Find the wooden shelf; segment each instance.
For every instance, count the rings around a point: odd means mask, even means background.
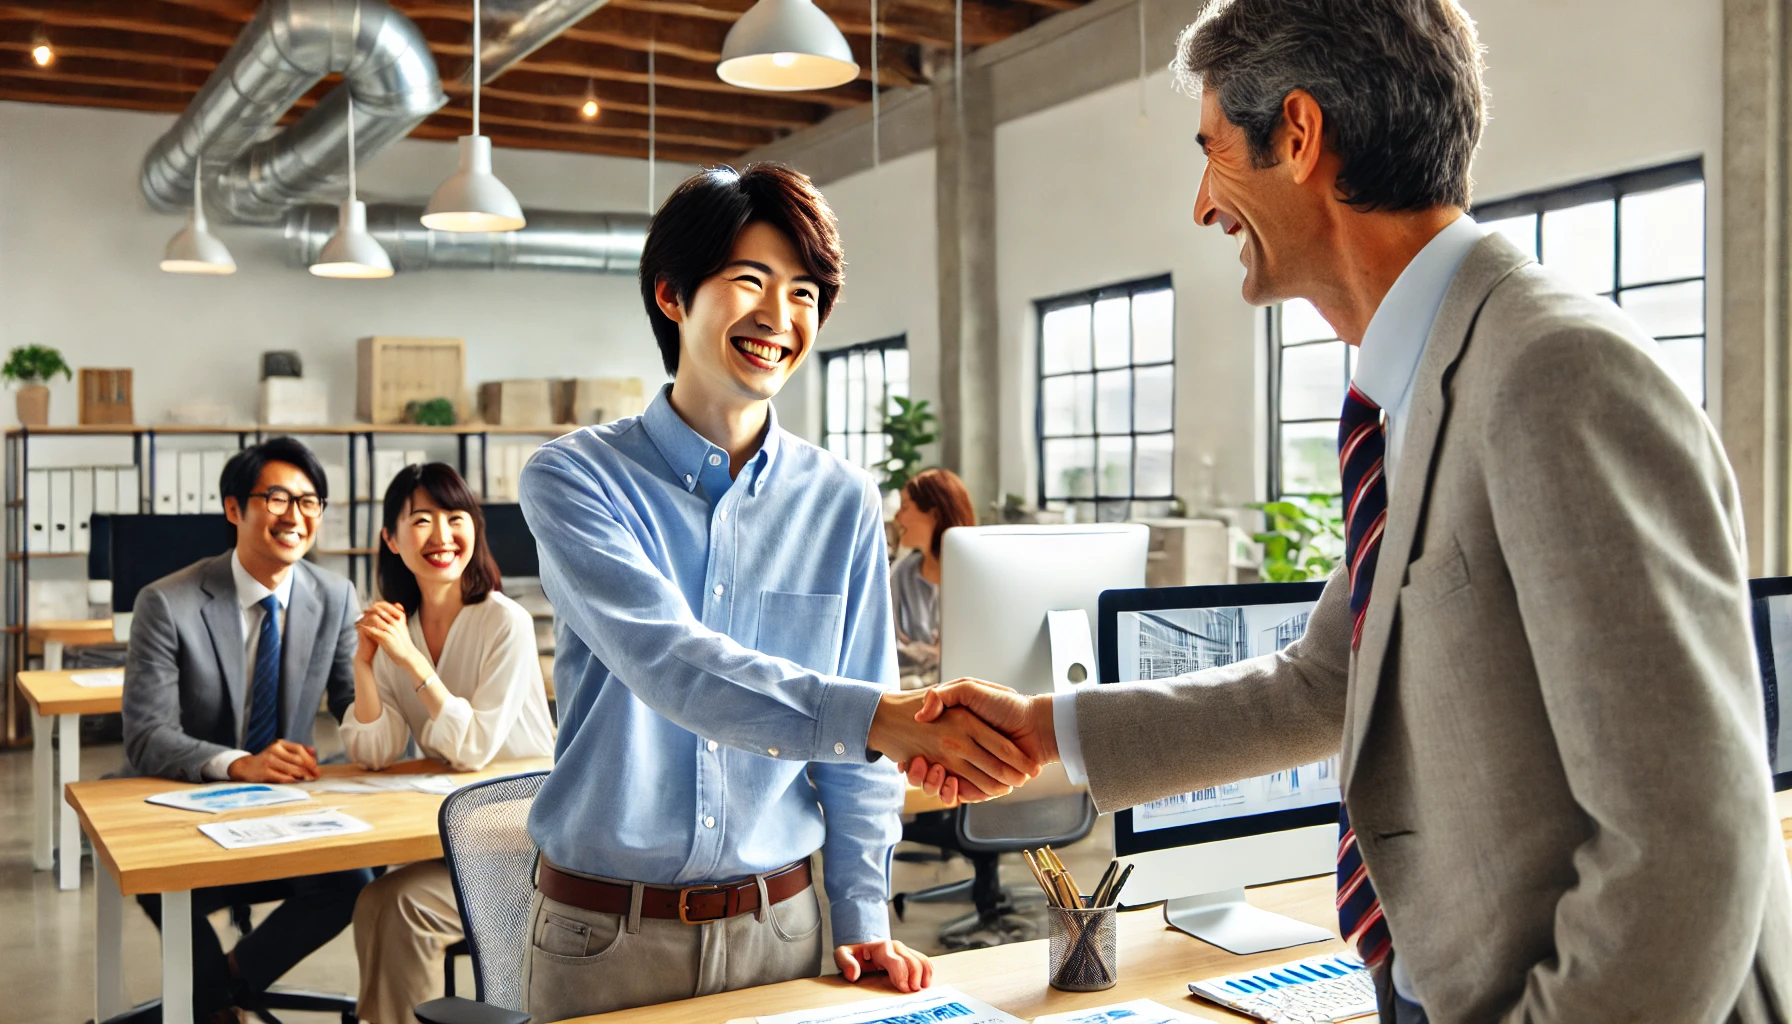
[[[156,426],[128,425],[80,425],[28,428],[14,427],[7,430],[6,437],[55,436],[136,436],[148,434],[169,435],[241,434],[283,434],[317,436],[340,436],[368,434],[453,436],[487,434],[513,436],[541,436],[556,437],[581,428],[574,424],[527,426],[469,424],[441,427],[410,424],[358,424],[303,426],[252,424],[207,426],[176,424]]]
[[[7,555],[9,560],[18,561],[28,557],[32,559],[57,558],[88,558],[88,552],[32,552],[28,553],[12,552]]]

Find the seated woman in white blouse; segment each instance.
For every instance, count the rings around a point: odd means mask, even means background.
[[[460,475],[445,463],[406,466],[393,480],[384,498],[382,542],[376,566],[381,597],[358,621],[359,645],[355,659],[355,700],[340,729],[348,756],[361,767],[379,770],[401,757],[412,736],[425,756],[442,759],[455,771],[479,770],[495,760],[552,756],[554,739],[530,614],[499,592],[500,575],[487,543],[479,504]],[[374,1024],[410,1024],[414,1005],[443,994],[443,949],[464,937],[446,864],[439,860],[415,863],[388,873],[362,890],[353,918],[360,969],[359,1017]]]

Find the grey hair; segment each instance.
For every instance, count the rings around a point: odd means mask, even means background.
[[[1470,166],[1486,118],[1482,52],[1473,22],[1455,0],[1213,0],[1180,35],[1171,69],[1180,87],[1191,93],[1216,88],[1221,110],[1244,132],[1255,166],[1273,165],[1273,137],[1283,122],[1283,99],[1296,88],[1307,91],[1324,114],[1325,145],[1340,157],[1339,187],[1343,201],[1361,210],[1414,210],[1445,206],[1468,207],[1471,196]]]

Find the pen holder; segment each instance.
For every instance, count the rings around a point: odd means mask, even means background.
[[[1065,991],[1084,992],[1105,990],[1114,986],[1118,977],[1117,936],[1117,909],[1112,906],[1080,909],[1046,908],[1050,919],[1048,978],[1050,986]]]

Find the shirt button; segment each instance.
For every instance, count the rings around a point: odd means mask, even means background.
[[[724,510],[719,513],[719,517],[722,521],[726,521],[728,517],[728,514],[726,510]]]
[[[713,740],[707,741],[707,747],[708,751],[713,752],[718,749],[718,742]]]
[[[704,820],[704,824],[706,828],[714,828],[716,819],[712,816],[706,816]]]
[[[721,462],[721,455],[712,452],[708,457],[708,463],[712,466],[718,466]]]
[[[837,742],[834,746],[834,751],[836,755],[843,755],[846,750],[844,743]]]
[[[724,586],[718,583],[713,588],[712,593],[718,597],[722,596],[724,592]]]
[[[692,483],[694,479],[693,474],[685,474],[684,479],[685,483],[688,485]]]
[[[775,747],[768,748],[769,756],[777,757],[779,754],[779,749]]]

